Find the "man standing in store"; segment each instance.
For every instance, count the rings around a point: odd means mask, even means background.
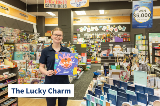
[[[41,73],[45,74],[46,75],[45,80],[45,84],[69,84],[69,80],[68,75],[54,75],[54,71],[52,70],[54,70],[55,58],[55,53],[58,52],[66,52],[70,53],[70,50],[67,48],[62,46],[61,44],[63,37],[63,32],[61,28],[57,27],[52,31],[51,39],[52,37],[53,42],[50,46],[43,49],[41,54],[40,61],[39,59],[40,66],[39,68]],[[57,97],[46,97],[47,105],[48,106],[54,106],[56,105],[56,101]],[[67,103],[68,97],[58,97],[58,106],[67,106]],[[81,61],[81,57],[80,55],[78,60],[79,62]],[[46,71],[45,66],[46,64],[47,69]]]

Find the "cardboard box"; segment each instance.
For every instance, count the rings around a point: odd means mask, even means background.
[[[36,44],[36,40],[32,40],[31,44],[32,42],[32,44]]]
[[[45,36],[51,36],[51,33],[45,33]]]

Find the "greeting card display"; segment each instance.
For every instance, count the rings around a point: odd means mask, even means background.
[[[30,78],[31,85],[32,84],[39,84],[40,83],[40,79],[38,78]]]
[[[14,52],[14,60],[23,60],[23,52]]]
[[[37,52],[41,52],[44,48],[44,47],[43,43],[38,43],[37,46]]]
[[[36,60],[36,52],[30,52],[30,60]]]
[[[22,52],[24,53],[23,56],[23,60],[30,60],[30,53],[28,52]]]
[[[37,48],[37,45],[36,44],[32,44],[31,46],[30,44],[30,51],[32,52],[36,52]]]
[[[26,60],[14,60],[17,64],[18,70],[22,68],[26,69]]]
[[[15,44],[15,51],[22,51],[22,44]]]
[[[26,61],[28,62],[27,67],[27,69],[35,69],[36,67],[36,60],[28,60],[30,61]]]
[[[25,51],[29,51],[29,43],[25,43],[23,44],[22,45],[22,51],[27,52]]]
[[[41,55],[41,52],[36,52],[36,60],[40,61],[39,60]]]
[[[26,69],[21,69],[17,72],[19,73],[19,77],[24,78],[26,74]]]
[[[26,73],[26,77],[32,78],[31,77],[31,75],[32,69],[27,69]]]
[[[57,75],[76,75],[77,73],[78,59],[78,54],[76,53],[59,52],[58,51],[55,55],[55,64],[54,68],[56,76]]]

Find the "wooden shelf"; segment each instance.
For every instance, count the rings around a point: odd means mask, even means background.
[[[17,98],[7,104],[5,105],[1,105],[4,106],[8,106],[15,102],[17,99]]]
[[[147,50],[138,50],[141,51],[149,51]]]
[[[18,81],[13,81],[13,82],[1,85],[0,88],[2,88],[8,86],[8,84],[12,84]]]
[[[9,77],[5,78],[2,80],[0,80],[1,81],[11,78],[15,76],[17,76],[15,75],[17,74],[13,75]]]
[[[8,90],[0,92],[0,96],[6,93],[8,93]]]
[[[135,44],[138,45],[149,45],[147,44]]]
[[[6,97],[8,98],[4,98],[0,100],[0,104],[5,101],[9,99],[11,97]]]
[[[3,75],[4,72],[9,72],[10,75],[11,73],[11,75],[6,78],[5,78],[1,80],[0,81],[4,81],[10,78],[12,78],[14,81],[1,85],[0,84],[0,88],[1,88],[8,87],[8,84],[18,84],[18,80],[17,82],[18,76],[18,67],[14,67],[12,68],[4,69],[2,70],[1,68],[0,73],[0,75]],[[12,101],[7,104],[2,103],[4,102],[10,98],[10,97],[3,98],[4,96],[8,94],[8,92],[7,88],[5,90],[5,91],[0,92],[0,97],[2,98],[4,99],[0,99],[0,102],[1,106],[10,106],[13,102],[16,103],[14,102],[18,103],[18,98],[17,97],[13,98],[13,101]],[[11,72],[12,73],[14,74],[12,76]]]

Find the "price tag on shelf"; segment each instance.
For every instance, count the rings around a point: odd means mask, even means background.
[[[109,46],[113,46],[113,44],[109,44]]]

